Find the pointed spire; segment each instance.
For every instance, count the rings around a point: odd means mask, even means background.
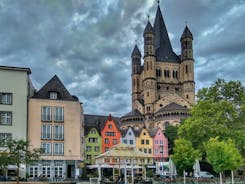
[[[108,119],[110,122],[112,119],[112,118],[111,114],[109,114]]]
[[[141,53],[137,45],[138,44],[136,44],[132,52],[131,57],[136,56],[137,56],[141,57]]]
[[[156,53],[158,62],[159,61],[162,61],[179,62],[179,58],[178,57],[173,51],[170,40],[168,34],[165,24],[162,14],[159,4],[158,5],[154,23],[155,39],[155,45],[157,53]]]
[[[149,33],[153,33],[154,35],[154,30],[149,20],[148,21],[143,34],[145,35],[145,34]]]
[[[191,38],[193,41],[193,36],[187,25],[186,26],[182,34],[181,39],[181,40],[185,38]]]

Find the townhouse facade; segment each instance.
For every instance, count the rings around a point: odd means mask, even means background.
[[[34,148],[42,148],[44,152],[39,162],[28,167],[28,171],[30,178],[44,177],[49,180],[53,180],[59,178],[77,178],[80,173],[80,165],[83,158],[83,117],[83,111],[82,106],[77,97],[71,95],[57,76],[56,75],[51,79],[38,91],[34,95],[29,101],[28,133],[28,140],[30,141],[30,145]]]
[[[125,130],[121,130],[122,132],[121,142],[127,145],[135,148],[136,146],[136,138],[134,130],[132,127],[129,127]]]
[[[153,141],[151,136],[147,128],[143,127],[145,128],[142,128],[139,132],[137,137],[136,138],[136,149],[152,157],[153,157]]]
[[[154,160],[159,162],[162,161],[166,161],[168,158],[168,141],[167,139],[163,133],[161,129],[162,128],[158,128],[154,130],[152,134],[153,142],[153,154]]]
[[[8,139],[18,139],[27,140],[27,132],[28,98],[34,94],[34,88],[31,82],[30,78],[31,70],[28,68],[13,67],[5,66],[0,66],[0,139],[4,141],[4,142]]]

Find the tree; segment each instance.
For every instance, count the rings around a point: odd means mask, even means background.
[[[5,150],[4,150],[0,152],[0,159],[1,157],[0,162],[0,168],[2,169],[3,173],[4,176],[7,177],[7,167],[10,163],[11,159],[10,160],[9,153]]]
[[[218,136],[222,140],[229,138],[233,139],[237,147],[245,158],[245,150],[244,146],[245,138],[245,88],[240,81],[234,81],[226,82],[222,79],[218,79],[211,87],[200,89],[197,95],[198,99],[198,103],[194,106],[190,112],[191,116],[185,120],[178,130],[179,137],[184,138],[191,141],[194,147],[200,149],[203,154],[204,159],[205,157],[205,151],[203,146],[205,142],[209,141],[209,138]]]
[[[205,145],[205,147],[207,155],[207,161],[213,166],[214,170],[218,173],[220,173],[220,184],[222,184],[222,172],[226,170],[230,170],[232,173],[232,183],[234,183],[233,170],[238,169],[242,164],[242,158],[239,152],[235,146],[235,145],[231,139],[221,141],[220,142],[218,137],[214,138],[210,138],[210,139]]]
[[[16,171],[17,173],[17,184],[19,183],[19,169],[21,164],[25,164],[27,165],[32,163],[38,161],[39,158],[42,151],[41,149],[36,149],[30,150],[29,147],[29,143],[28,141],[20,140],[8,140],[6,144],[7,148],[6,146],[9,156],[8,163],[11,164],[15,164],[17,167]]]
[[[173,161],[175,164],[179,173],[183,172],[184,182],[184,184],[185,184],[185,171],[188,170],[192,169],[193,164],[194,166],[195,160],[200,158],[200,152],[192,147],[192,145],[190,141],[183,139],[178,139],[176,140],[175,141],[175,145],[174,150],[173,148],[174,154],[170,157],[172,157]]]
[[[168,139],[168,142],[169,154],[173,154],[174,141],[177,139],[177,134],[178,126],[174,126],[170,125],[166,127],[165,130],[165,134]]]

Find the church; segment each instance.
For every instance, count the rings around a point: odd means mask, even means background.
[[[193,56],[193,36],[187,24],[180,38],[181,52],[180,54],[176,54],[173,50],[168,34],[160,7],[158,3],[154,24],[153,24],[148,20],[143,33],[144,45],[144,52],[142,53],[136,44],[131,54],[132,66],[132,71],[131,75],[132,85],[132,111],[126,114],[120,118],[121,125],[121,129],[125,129],[130,126],[136,128],[146,127],[149,129],[157,128],[159,127],[164,130],[167,125],[176,125],[180,124],[181,120],[188,117],[190,108],[194,105],[195,101],[194,61]]]

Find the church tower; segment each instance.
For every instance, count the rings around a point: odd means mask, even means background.
[[[183,32],[180,40],[181,44],[181,71],[182,77],[183,89],[182,88],[183,93],[182,95],[184,99],[190,103],[190,104],[194,105],[195,101],[195,90],[194,73],[194,69],[193,50],[192,44],[193,40],[193,37],[191,32],[188,27],[189,26],[186,26]]]
[[[144,106],[146,124],[148,127],[148,121],[149,123],[153,121],[154,109],[154,103],[156,99],[156,66],[155,45],[155,35],[154,30],[150,22],[148,21],[143,34],[144,40],[144,77],[143,84],[144,98],[144,102],[145,108]]]
[[[136,44],[133,50],[131,55],[132,65],[132,72],[131,76],[132,84],[132,109],[136,109],[135,104],[136,100],[139,98],[140,92],[140,83],[141,65],[141,53],[137,45]]]

